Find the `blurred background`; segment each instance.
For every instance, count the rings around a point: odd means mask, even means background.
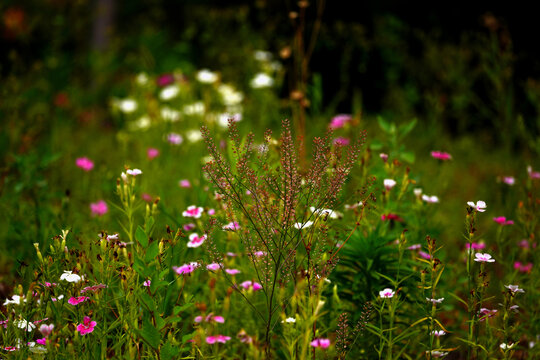
[[[368,129],[369,157],[384,152],[413,170],[410,176],[441,198],[440,215],[434,215],[433,222],[450,225],[438,234],[445,240],[461,238],[464,201],[487,198],[501,187],[501,176],[526,176],[526,166],[537,165],[540,148],[540,66],[537,42],[531,39],[536,13],[531,9],[488,2],[454,2],[445,7],[435,3],[316,1],[39,0],[4,0],[0,5],[0,248],[0,273],[5,283],[16,271],[16,265],[32,258],[34,242],[47,241],[63,227],[72,227],[77,236],[94,236],[98,229],[116,229],[113,206],[108,215],[98,216],[89,205],[101,199],[114,199],[115,180],[125,165],[142,168],[147,176],[140,181],[148,200],[160,196],[165,222],[173,225],[187,205],[206,202],[208,197],[204,191],[190,191],[177,183],[184,178],[196,189],[204,184],[199,166],[206,152],[196,129],[206,122],[219,139],[225,132],[224,117],[236,116],[242,131],[252,130],[260,137],[265,127],[278,129],[283,118],[292,118],[298,133],[309,137],[323,133],[335,114],[351,114],[353,120],[341,135],[353,137],[360,129]],[[432,149],[451,152],[454,162],[443,168],[429,162]],[[87,156],[95,166],[91,172],[79,169],[74,161]],[[507,205],[504,191],[490,200],[511,212],[515,204]],[[390,124],[411,125],[409,132],[397,137]],[[174,144],[171,134],[181,135],[183,145]],[[161,154],[155,159],[147,152],[151,147]]]

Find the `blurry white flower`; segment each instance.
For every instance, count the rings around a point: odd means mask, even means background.
[[[297,229],[302,229],[310,227],[313,225],[313,221],[306,221],[308,222],[301,224],[303,223],[295,223],[293,226]]]
[[[507,343],[503,343],[499,345],[502,350],[508,350],[514,347],[515,345],[514,343],[506,344]]]
[[[274,79],[268,75],[264,73],[259,73],[252,79],[250,84],[252,88],[265,88],[273,86],[274,82]]]
[[[218,78],[217,74],[207,69],[203,69],[198,72],[196,76],[197,80],[202,83],[210,84],[216,82]]]
[[[296,321],[296,319],[292,317],[290,317],[285,320],[281,322],[283,323],[295,323]]]
[[[193,130],[188,130],[186,133],[186,137],[189,142],[196,142],[202,140],[202,136],[200,130],[196,129],[191,129]]]
[[[183,137],[179,134],[175,133],[171,133],[167,135],[167,141],[172,144],[175,145],[180,145],[183,141]]]
[[[126,113],[131,113],[137,110],[138,105],[136,101],[132,99],[127,98],[125,99],[116,101],[116,104],[121,112]]]
[[[9,304],[13,304],[20,305],[21,301],[26,302],[26,299],[23,299],[25,298],[18,295],[13,295],[11,300],[7,299],[5,301],[3,304],[5,306]]]
[[[172,99],[178,95],[180,90],[179,86],[175,84],[174,85],[170,85],[164,88],[160,91],[159,98],[164,101],[166,101]]]
[[[436,196],[434,196],[422,195],[422,200],[428,203],[438,203],[439,201],[438,197]]]
[[[139,118],[139,119],[132,123],[131,123],[130,127],[132,130],[136,130],[141,129],[141,130],[146,129],[151,126],[151,121],[149,117],[150,116],[144,115]]]
[[[125,172],[129,175],[136,176],[142,174],[142,171],[139,169],[129,169]]]
[[[327,216],[332,219],[338,219],[338,218],[343,216],[344,215],[339,212],[334,210],[328,209],[317,209],[314,207],[310,207],[310,210],[314,213],[321,216]]]
[[[420,197],[422,194],[423,190],[420,188],[416,188],[413,190],[416,197]]]
[[[256,50],[254,53],[254,58],[259,61],[271,61],[273,56],[271,52],[260,50]]]
[[[64,280],[69,282],[76,283],[80,281],[82,277],[76,274],[72,273],[72,271],[64,271],[64,273],[60,276],[60,280]]]
[[[16,326],[21,329],[24,329],[29,332],[36,328],[36,324],[35,326],[32,322],[28,322],[27,320],[23,319],[19,319],[14,321],[15,326]]]
[[[238,113],[236,114],[222,113],[224,114],[220,114],[218,118],[218,123],[221,127],[226,128],[228,127],[229,119],[233,119],[233,121],[237,122],[241,121],[242,117],[242,115]]]
[[[383,181],[384,187],[387,189],[385,190],[389,190],[391,189],[396,185],[396,181],[392,179],[386,179]]]
[[[175,122],[179,120],[181,115],[179,111],[172,109],[168,107],[162,107],[160,111],[161,116],[164,120],[168,121]]]
[[[229,106],[237,105],[242,102],[242,101],[244,97],[243,93],[240,92],[235,90],[233,86],[226,84],[222,84],[218,86],[218,91],[222,97],[222,101],[224,105]]]
[[[139,73],[136,78],[136,83],[140,85],[146,85],[148,82],[148,77],[146,73],[142,72],[143,73]]]
[[[203,115],[205,111],[205,105],[204,103],[199,101],[200,102],[195,102],[195,103],[184,106],[183,111],[184,114],[189,115]]]

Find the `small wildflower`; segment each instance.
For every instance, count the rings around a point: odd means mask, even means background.
[[[413,191],[416,197],[418,198],[422,195],[423,191],[421,188],[415,188]]]
[[[344,127],[346,124],[352,120],[352,116],[347,114],[341,114],[334,116],[331,120],[329,127],[332,129],[336,129]]]
[[[253,282],[249,280],[248,280],[241,283],[240,286],[245,289],[248,290],[253,289],[251,290],[256,291],[262,289],[262,285],[256,282]]]
[[[391,179],[385,179],[383,182],[385,188],[388,192],[390,190],[397,184],[395,180]]]
[[[211,263],[213,264],[208,264],[206,267],[208,270],[215,271],[219,270],[221,266],[219,265],[221,264],[215,263]]]
[[[491,255],[487,253],[477,253],[476,252],[474,261],[479,262],[495,262],[495,258],[494,260]]]
[[[379,292],[379,296],[382,298],[392,298],[395,294],[395,293],[392,289],[388,288],[385,289]]]
[[[293,227],[299,230],[310,227],[313,225],[313,221],[308,221],[304,223],[297,223],[293,224]]]
[[[200,218],[204,210],[203,207],[198,207],[194,205],[189,206],[182,214],[185,217]]]
[[[183,229],[186,231],[190,231],[196,228],[196,225],[192,223],[188,223],[188,224],[183,225]]]
[[[540,172],[533,171],[533,170],[531,166],[528,166],[527,169],[528,174],[531,179],[540,179]]]
[[[44,337],[48,337],[52,332],[55,326],[53,325],[55,324],[46,325],[48,324],[43,324],[39,327],[39,331]]]
[[[241,273],[241,271],[237,269],[225,269],[225,272],[230,275],[235,275]]]
[[[86,316],[85,316],[82,324],[78,324],[76,328],[76,332],[77,330],[81,335],[85,335],[94,331],[95,326],[97,325],[96,321],[92,321],[90,317]]]
[[[473,250],[481,250],[485,248],[486,246],[486,244],[482,242],[483,243],[475,243],[473,242],[472,244],[468,243],[466,243],[466,247],[467,251],[471,246]]]
[[[338,137],[334,139],[333,142],[334,145],[338,145],[345,146],[350,144],[350,139],[343,137]]]
[[[7,298],[3,304],[5,306],[6,306],[10,304],[20,305],[21,304],[21,300],[26,303],[26,299],[25,298],[18,295],[13,295],[11,300]]]
[[[498,311],[499,310],[494,309],[492,310],[485,308],[481,308],[478,314],[483,316],[478,320],[483,321],[487,318],[491,318],[491,317],[495,316]]]
[[[533,264],[529,262],[529,263],[525,265],[520,262],[515,262],[514,265],[514,269],[519,270],[517,271],[525,273],[529,273],[532,271],[533,265]]]
[[[159,94],[159,98],[164,101],[167,101],[172,99],[179,95],[180,89],[178,85],[170,85],[165,87],[161,90]]]
[[[219,76],[215,73],[207,69],[203,69],[199,71],[198,71],[196,75],[197,80],[202,83],[207,84],[211,84],[217,81]]]
[[[159,156],[159,150],[155,148],[151,148],[147,149],[147,156],[150,161],[158,156]]]
[[[77,274],[75,274],[71,271],[64,271],[62,275],[60,276],[60,280],[64,280],[69,282],[76,283],[80,281],[82,277]]]
[[[416,244],[412,245],[406,248],[408,250],[416,250],[421,249],[422,245],[420,244]]]
[[[439,304],[443,302],[444,300],[444,298],[434,299],[427,298],[426,299],[428,302],[432,302],[434,304]]]
[[[197,262],[191,262],[191,263],[180,266],[181,267],[173,266],[172,268],[178,275],[187,274],[188,274],[194,271],[199,265]]]
[[[387,162],[389,155],[385,153],[380,153],[379,156],[385,163]]]
[[[389,213],[387,214],[382,214],[381,216],[381,220],[383,221],[390,220],[394,220],[399,222],[403,222],[403,219],[399,216],[397,214]]]
[[[151,280],[147,279],[149,280],[145,280],[143,283],[143,286],[148,287],[152,286],[151,285]]]
[[[77,297],[71,297],[68,301],[68,303],[75,306],[89,299],[89,297],[84,296],[81,296]]]
[[[337,219],[343,216],[344,215],[339,212],[331,209],[317,209],[314,207],[310,207],[310,209],[313,213],[318,215],[321,216],[327,216],[332,219]]]
[[[182,136],[176,133],[171,133],[167,135],[167,141],[172,144],[175,145],[180,145],[183,141],[183,140]]]
[[[321,338],[317,338],[319,339],[315,339],[309,344],[313,347],[319,347],[325,349],[329,347],[331,343],[329,339]]]
[[[102,216],[108,212],[108,208],[107,203],[103,200],[99,200],[98,202],[90,204],[90,208],[93,216]]]
[[[92,161],[86,157],[76,158],[76,166],[87,172],[93,169],[94,168],[94,164],[93,161]]]
[[[437,337],[439,337],[447,334],[446,333],[444,330],[434,330],[430,333]]]
[[[37,339],[36,342],[38,344],[42,345],[46,345],[47,339],[45,338],[39,338],[41,339]]]
[[[503,226],[509,225],[513,225],[514,223],[515,222],[511,220],[507,220],[506,217],[500,216],[502,217],[495,217],[494,216],[493,221]]]
[[[290,317],[286,318],[286,319],[281,322],[283,323],[295,323],[296,321],[296,319],[292,317]]]
[[[505,285],[505,286],[511,293],[513,297],[516,293],[521,292],[519,293],[524,293],[524,290],[518,287],[520,286],[517,285]]]
[[[125,172],[129,175],[131,175],[135,177],[136,176],[142,174],[142,171],[139,169],[129,169]]]
[[[19,319],[14,321],[14,325],[21,329],[23,329],[27,331],[28,332],[30,332],[36,328],[36,325],[24,319]]]
[[[116,104],[120,110],[122,112],[127,114],[132,113],[137,110],[138,105],[136,101],[128,98],[128,99],[117,100]]]
[[[174,83],[175,79],[173,74],[166,74],[159,76],[157,79],[157,85],[160,87],[164,87],[173,83]]]
[[[422,195],[422,200],[428,203],[438,203],[439,201],[438,197],[436,196],[434,196]]]
[[[195,248],[200,246],[203,244],[207,237],[207,235],[205,234],[201,236],[200,236],[196,233],[192,233],[189,237],[189,242],[187,243],[187,247],[191,248]]]
[[[450,154],[445,152],[437,151],[432,151],[431,154],[432,157],[436,159],[444,161],[451,160],[452,158]]]
[[[222,343],[224,344],[231,339],[231,337],[223,335],[218,335],[214,336],[210,336],[206,337],[206,342],[209,344]]]
[[[511,186],[515,184],[515,178],[511,176],[506,176],[502,177],[502,182],[506,184]]]
[[[515,343],[511,343],[507,344],[506,343],[502,343],[501,345],[500,343],[500,348],[503,350],[508,350],[514,347],[515,345]]]
[[[436,350],[432,350],[431,352],[431,356],[433,357],[440,358],[445,356],[448,355],[448,352],[445,352]],[[427,350],[426,353],[428,352]]]
[[[431,257],[430,254],[423,251],[419,251],[418,254],[421,258],[428,260],[432,258]]]
[[[259,73],[255,75],[255,77],[251,80],[250,84],[252,88],[257,89],[272,87],[274,83],[274,79],[268,75],[264,73]]]
[[[222,229],[228,231],[235,231],[240,229],[240,226],[238,222],[234,221],[223,226]]]
[[[480,200],[475,204],[474,202],[467,202],[468,205],[474,209],[479,212],[483,212],[485,211],[487,206],[485,202]]]

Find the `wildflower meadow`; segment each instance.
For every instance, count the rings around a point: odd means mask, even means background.
[[[373,22],[351,19],[323,1],[290,3],[286,9],[270,3],[224,5],[218,2],[174,4],[165,1],[27,2],[8,1],[0,6],[3,55],[0,64],[0,359],[494,359],[540,359],[540,278],[537,247],[540,221],[540,75],[519,62],[529,53],[512,49],[511,25],[489,12],[474,15],[484,24],[468,31],[451,29],[462,37],[444,37],[445,25],[432,32],[407,22],[404,14],[372,11]],[[93,31],[92,40],[86,40],[85,26]]]

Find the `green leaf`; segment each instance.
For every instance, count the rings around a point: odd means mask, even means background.
[[[170,360],[174,358],[176,358],[179,353],[179,349],[175,346],[170,343],[170,341],[166,341],[168,342],[164,345],[163,345],[160,351],[160,358],[164,360]]]
[[[412,152],[401,152],[400,155],[401,158],[405,161],[412,164],[413,163],[415,162],[415,154]]]
[[[141,259],[135,256],[133,268],[135,269],[135,270],[141,277],[146,278],[149,276],[150,272],[151,271]]]
[[[151,234],[153,227],[155,222],[153,217],[151,215],[146,221],[145,226],[145,230],[147,234]]]
[[[149,344],[153,349],[158,350],[161,341],[161,337],[159,331],[153,326],[149,320],[145,317],[143,321],[143,326],[142,331],[138,331],[143,340]]]
[[[142,293],[140,296],[140,298],[145,305],[148,309],[149,311],[154,312],[156,311],[156,306],[151,296],[146,293]]]
[[[190,303],[192,302],[188,303],[187,303],[181,306],[175,306],[173,311],[174,315],[178,315],[177,314],[188,309],[194,305],[194,303]]]
[[[371,150],[381,150],[383,147],[383,143],[381,141],[374,139],[376,140],[371,141],[370,145],[369,146]]]
[[[135,237],[138,243],[144,248],[146,248],[148,245],[148,238],[145,232],[140,225],[139,227],[138,225],[135,235]]]
[[[152,262],[157,256],[159,253],[159,242],[157,241],[155,241],[151,243],[146,252],[145,257],[145,262],[148,263]]]
[[[389,134],[393,132],[392,129],[393,131],[392,125],[394,124],[391,124],[386,121],[380,116],[378,116],[377,119],[378,123],[380,127],[384,132],[389,133]]]
[[[417,121],[417,119],[413,119],[412,121],[406,124],[401,125],[399,128],[399,133],[401,137],[403,137],[409,133],[416,125]]]

